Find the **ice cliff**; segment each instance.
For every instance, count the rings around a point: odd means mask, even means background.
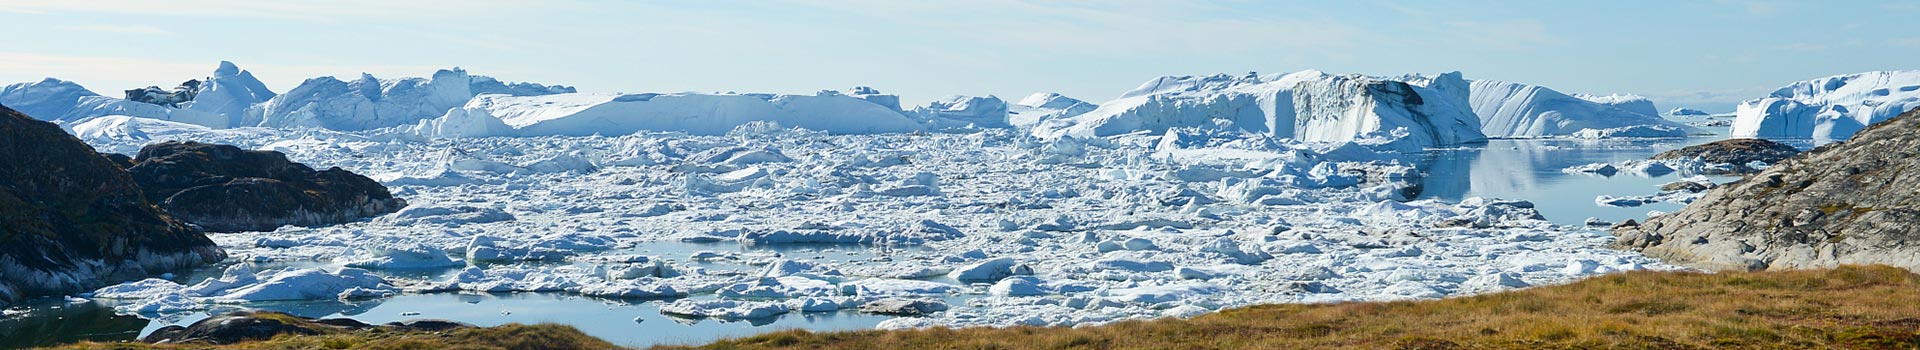
[[[1920,106],[1920,71],[1877,71],[1828,77],[1794,83],[1776,90],[1765,97],[1743,102],[1738,106],[1731,132],[1733,137],[1770,138],[1807,138],[1819,140],[1845,140],[1866,127]]]

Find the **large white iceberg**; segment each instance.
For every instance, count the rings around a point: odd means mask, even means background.
[[[246,117],[248,110],[256,104],[267,101],[277,95],[250,73],[227,61],[222,61],[213,74],[200,84],[193,100],[180,105],[180,109],[227,117],[222,126],[236,126]]]
[[[125,115],[160,120],[165,120],[216,127],[226,127],[227,117],[205,112],[172,108],[99,95],[74,82],[51,78],[46,78],[39,81],[18,83],[0,87],[0,105],[5,105],[41,120],[65,123],[75,122],[108,115]]]
[[[1397,139],[1411,146],[1426,147],[1470,143],[1484,140],[1479,121],[1467,104],[1467,84],[1457,72],[1408,81],[1353,75],[1332,75],[1313,70],[1280,75],[1212,76],[1171,76],[1154,79],[1091,111],[1077,116],[1045,122],[1035,127],[1031,133],[1041,138],[1076,137],[1100,137],[1142,132],[1161,133],[1170,128],[1200,127],[1249,132],[1310,142],[1346,142],[1404,131]]]
[[[1820,140],[1844,140],[1871,124],[1885,120],[1920,106],[1920,71],[1878,71],[1835,76],[1799,82],[1780,88],[1763,98],[1745,101],[1738,106],[1731,131],[1732,137],[1767,138],[1806,138]]]
[[[813,95],[658,93],[630,94],[595,94],[577,93],[535,96],[481,95],[438,118],[422,121],[414,129],[422,135],[438,137],[585,135],[621,135],[644,131],[677,131],[697,135],[719,135],[751,122],[771,122],[788,127],[797,127],[837,134],[893,133],[919,131],[924,127],[898,111],[862,98],[831,92]]]
[[[293,89],[264,103],[255,114],[238,125],[276,127],[316,127],[344,131],[363,130],[415,124],[420,121],[442,116],[452,109],[466,104],[478,94],[486,93],[513,96],[528,96],[575,92],[571,87],[520,83],[506,84],[489,77],[470,75],[461,68],[437,71],[429,78],[379,79],[369,74],[350,82],[330,77],[311,78]]]
[[[1476,80],[1471,83],[1470,103],[1481,124],[1481,131],[1489,137],[1532,137],[1577,135],[1584,130],[1601,130],[1640,126],[1664,126],[1671,131],[1659,136],[1683,136],[1693,130],[1684,125],[1661,118],[1651,102],[1638,96],[1624,95],[1593,96],[1589,95],[1568,95],[1542,86],[1487,80]]]

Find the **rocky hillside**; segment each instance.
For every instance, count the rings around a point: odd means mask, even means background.
[[[35,119],[0,105],[0,304],[31,296],[73,292],[186,267],[224,260],[226,254],[202,233],[179,222],[144,198],[140,187],[125,170],[53,124]]]
[[[271,151],[250,151],[227,145],[169,141],[146,146],[138,154],[128,169],[147,195],[176,217],[214,232],[266,231],[287,225],[310,226],[337,224],[396,211],[405,206],[407,202],[392,196],[385,186],[371,179],[336,167],[320,171],[289,160],[283,153]]]
[[[1616,228],[1617,245],[1670,261],[1708,268],[1760,270],[1829,267],[1844,264],[1886,264],[1920,271],[1920,194],[1920,108],[1872,126],[1845,142],[1826,145],[1791,158],[1738,182],[1722,186],[1680,211],[1652,218],[1641,225]]]

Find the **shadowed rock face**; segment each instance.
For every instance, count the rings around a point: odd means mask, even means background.
[[[225,259],[226,254],[201,232],[179,222],[144,198],[140,187],[126,171],[58,127],[0,106],[0,304],[24,297],[74,292]]]
[[[1768,164],[1774,164],[1800,153],[1798,149],[1788,145],[1763,139],[1730,139],[1665,151],[1650,158],[1655,160],[1676,159],[1697,159],[1707,163],[1734,164],[1736,173],[1751,173],[1756,171],[1746,164],[1757,161]]]
[[[405,201],[393,197],[386,187],[371,179],[338,168],[316,171],[304,165],[289,161],[284,154],[272,151],[248,151],[233,146],[171,141],[148,145],[141,150],[128,169],[149,198],[158,199],[160,206],[182,220],[215,232],[266,231],[287,225],[316,226],[343,223],[396,211],[405,206]]]
[[[1846,142],[1829,144],[1788,159],[1744,180],[1719,187],[1681,211],[1652,218],[1642,225],[1616,228],[1617,245],[1673,262],[1717,269],[1789,269],[1830,267],[1841,264],[1886,264],[1920,271],[1920,179],[1920,108],[1867,128]]]

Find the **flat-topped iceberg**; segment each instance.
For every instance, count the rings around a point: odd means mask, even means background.
[[[1401,143],[1422,148],[1484,141],[1479,121],[1467,104],[1466,82],[1456,73],[1416,79],[1417,85],[1405,81],[1355,75],[1334,75],[1313,70],[1287,74],[1232,76],[1227,75],[1162,77],[1148,82],[1085,114],[1041,123],[1031,133],[1042,138],[1076,137],[1080,138],[1112,136],[1139,132],[1162,133],[1170,128],[1201,127],[1255,133],[1310,142],[1347,142],[1379,135],[1392,135]]]
[[[1800,138],[1822,140],[1845,140],[1868,125],[1884,120],[1920,106],[1920,71],[1878,71],[1835,76],[1794,83],[1776,90],[1763,98],[1745,101],[1738,106],[1731,131],[1732,137],[1765,138]]]
[[[436,137],[522,136],[565,135],[621,135],[644,131],[677,131],[697,135],[722,135],[739,126],[754,122],[768,122],[837,134],[899,133],[923,130],[923,126],[897,111],[864,99],[829,91],[814,95],[659,93],[627,94],[593,94],[579,93],[533,96],[482,95],[440,117],[421,122],[413,128],[421,135]]]

